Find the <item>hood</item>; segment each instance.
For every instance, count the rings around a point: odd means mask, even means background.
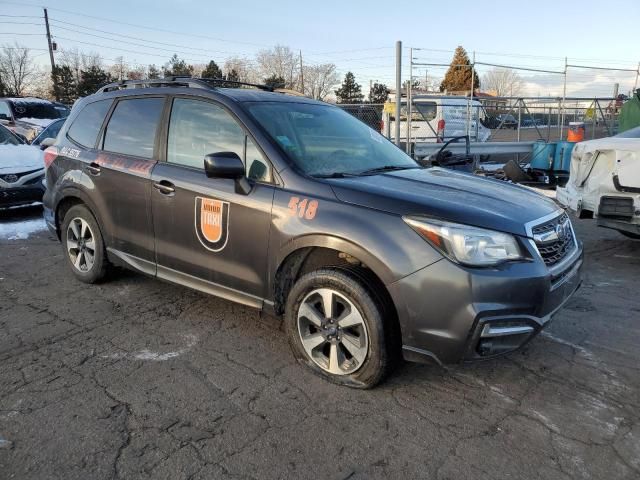
[[[43,152],[39,148],[28,145],[0,145],[0,174],[15,174],[40,168],[44,168]]]
[[[559,209],[555,202],[529,189],[516,185],[500,181],[440,168],[405,170],[376,175],[329,180],[336,195],[341,201],[400,215],[419,214],[459,223],[520,235],[526,235],[525,224],[550,214]]]
[[[42,129],[46,127],[51,123],[58,119],[52,119],[30,118],[19,118],[15,120],[15,124],[25,127],[29,127],[33,128]]]

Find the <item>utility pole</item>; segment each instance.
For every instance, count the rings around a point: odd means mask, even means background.
[[[56,78],[55,73],[55,61],[53,51],[53,47],[50,32],[49,22],[48,17],[48,13],[46,8],[44,8],[44,17],[46,30],[46,34],[48,43],[48,47],[51,65],[52,79],[54,83],[54,92],[57,92]],[[59,100],[56,95],[56,100]]]
[[[45,21],[46,33],[48,43],[48,47],[50,58],[52,73],[54,73],[55,67],[55,61],[53,51],[53,46],[51,38],[47,9],[44,7],[44,17]]]
[[[300,68],[301,89],[301,93],[305,94],[304,93],[304,83],[303,64],[302,55],[301,50],[299,50]]]
[[[396,94],[394,136],[395,134],[395,144],[400,148],[400,139],[401,127],[400,123],[401,111],[401,100],[402,78],[401,72],[402,52],[402,42],[397,40],[396,45]]]
[[[413,70],[413,48],[410,48],[410,71],[409,80],[407,88],[407,116],[406,153],[411,156],[411,138],[412,102],[412,92]]]

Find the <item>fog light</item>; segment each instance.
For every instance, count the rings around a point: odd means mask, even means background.
[[[483,326],[477,348],[477,353],[482,357],[497,355],[518,349],[528,340],[535,330],[532,326],[514,322],[496,323],[488,323]]]

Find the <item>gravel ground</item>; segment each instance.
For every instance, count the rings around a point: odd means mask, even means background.
[[[371,391],[356,391],[328,384],[293,362],[279,321],[248,308],[129,272],[118,273],[112,281],[92,287],[77,282],[64,264],[61,249],[39,221],[40,209],[32,208],[0,214],[0,330],[0,477],[22,479],[304,478],[325,479],[397,478],[484,479],[611,479],[640,478],[640,244],[584,221],[576,222],[580,238],[586,243],[586,262],[583,287],[549,327],[523,351],[498,360],[452,368],[407,364],[383,385]]]

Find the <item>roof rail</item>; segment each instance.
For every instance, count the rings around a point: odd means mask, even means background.
[[[263,85],[215,78],[194,78],[190,76],[180,76],[179,75],[155,79],[135,80],[125,80],[108,84],[100,88],[96,93],[101,93],[125,89],[167,87],[172,86],[181,87],[212,89],[219,88],[250,87],[273,92],[273,88],[267,85]]]

